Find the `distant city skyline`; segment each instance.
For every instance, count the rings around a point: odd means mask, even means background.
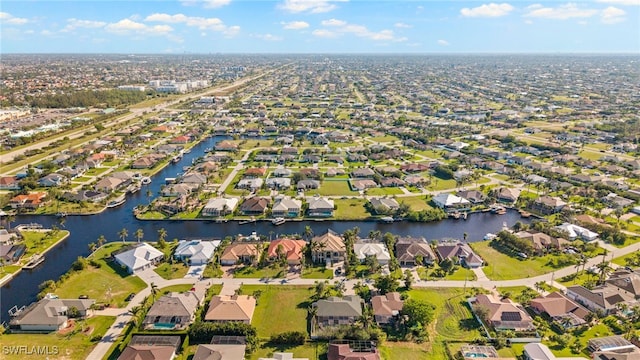
[[[146,1],[31,1],[3,0],[0,10],[0,53],[202,53],[502,53],[640,53],[640,0],[599,0],[574,2],[556,1],[377,1],[351,0],[272,0],[266,1],[220,0]]]

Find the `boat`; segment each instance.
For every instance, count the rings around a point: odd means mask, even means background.
[[[141,188],[140,185],[139,185],[135,183],[131,183],[127,188],[127,192],[131,194],[138,192]]]
[[[286,222],[285,218],[279,217],[272,219],[272,224],[277,226],[285,223]]]
[[[242,225],[256,222],[255,216],[254,218],[252,215],[251,219],[243,221],[241,221],[237,224],[239,225]]]
[[[143,177],[141,180],[141,184],[143,185],[147,185],[151,183],[151,181],[150,177]]]
[[[187,154],[191,152],[191,149],[186,149],[182,151],[183,154]]]
[[[465,212],[462,214],[463,220],[467,220],[468,216],[468,214],[469,213]]]
[[[523,218],[529,218],[531,215],[532,214],[528,212],[523,210],[520,210],[520,216]]]
[[[177,163],[182,159],[181,156],[177,156],[175,157],[170,161],[173,163]]]
[[[491,212],[495,214],[502,215],[506,214],[506,210],[504,207],[500,206],[494,206],[491,208]]]
[[[485,240],[492,240],[496,238],[497,236],[497,235],[492,233],[488,233],[482,238]]]
[[[381,220],[379,221],[386,223],[393,223],[394,221],[393,217],[383,217],[379,219]]]
[[[30,270],[28,269],[33,269],[44,261],[44,255],[38,254],[34,254],[27,263],[21,268],[25,269]]]
[[[215,222],[218,223],[224,223],[228,222],[228,219],[222,218],[219,218],[215,219]]]
[[[67,213],[65,212],[58,212],[57,214],[56,212],[56,217],[66,217],[67,215]]]
[[[107,203],[106,207],[109,208],[113,208],[121,205],[125,203],[126,199],[125,195],[122,195]]]
[[[460,219],[461,214],[459,212],[455,212],[449,215],[455,219]]]

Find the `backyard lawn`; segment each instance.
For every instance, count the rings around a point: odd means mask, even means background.
[[[261,293],[252,321],[252,325],[256,327],[257,331],[259,337],[268,337],[272,335],[288,331],[296,331],[307,332],[307,310],[310,304],[309,300],[313,292],[311,287],[301,286],[254,285],[243,285],[241,288],[242,293],[249,295],[260,289]]]
[[[69,235],[69,231],[65,230],[52,231],[20,231],[24,239],[24,243],[26,247],[26,251],[22,258],[24,260],[28,261],[31,256],[37,253],[43,253],[48,248],[57,242]]]
[[[285,278],[287,269],[278,268],[274,266],[270,266],[260,269],[250,266],[244,266],[236,269],[233,273],[233,278]]]
[[[336,211],[334,213],[334,217],[343,220],[367,219],[370,215],[366,210],[364,206],[367,200],[363,199],[335,199],[334,202],[337,207]]]
[[[87,295],[89,298],[94,299],[99,303],[110,303],[120,307],[125,305],[124,299],[131,293],[137,293],[147,286],[139,277],[130,275],[116,263],[105,260],[113,251],[121,248],[124,244],[118,242],[107,244],[95,252],[92,256],[101,266],[97,268],[90,266],[86,269],[79,272],[75,272],[71,276],[55,289],[55,294],[62,298],[78,298],[79,295]]]
[[[335,195],[336,196],[356,196],[360,193],[351,190],[348,181],[344,180],[338,180],[334,181],[328,180],[324,180],[319,189],[311,190],[307,193],[313,194],[317,193],[317,194],[325,196]]]
[[[153,270],[158,274],[164,279],[168,280],[182,278],[186,275],[189,268],[188,266],[181,262],[176,263],[172,264],[166,263],[162,263]]]
[[[91,341],[92,337],[101,338],[116,318],[112,316],[95,316],[86,320],[85,327],[88,331],[84,333],[80,331],[76,333],[72,331],[65,335],[58,334],[57,332],[46,334],[4,334],[0,335],[0,341],[3,347],[22,346],[37,346],[52,353],[57,351],[56,356],[52,358],[75,360],[86,359],[96,343]],[[3,352],[2,360],[19,359],[31,358],[36,359],[45,357],[29,356],[23,352],[18,354],[11,354]]]
[[[448,274],[444,277],[440,278],[433,275],[434,270],[439,267],[435,264],[434,267],[429,269],[430,268],[421,267],[417,270],[419,275],[422,280],[452,280],[463,281],[465,280],[472,281],[476,280],[476,275],[472,270],[462,267],[458,267],[452,274]]]
[[[366,190],[366,195],[377,196],[392,195],[403,194],[403,192],[400,188],[396,187],[383,187],[379,188],[374,188]]]
[[[416,211],[431,209],[432,208],[429,204],[428,206],[425,196],[416,196],[414,197],[406,197],[398,198],[398,202],[400,203],[404,202],[405,203],[409,206],[411,210]]]

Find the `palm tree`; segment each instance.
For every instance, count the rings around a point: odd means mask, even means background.
[[[613,269],[612,268],[609,264],[610,263],[605,261],[596,265],[598,269],[600,275],[599,276],[599,283],[603,283],[605,278],[610,274]]]
[[[161,228],[157,231],[158,235],[158,242],[164,242],[166,238],[167,234],[167,231],[163,228]]]
[[[306,225],[303,232],[303,236],[305,237],[305,240],[310,241],[314,234],[314,233],[310,226]]]
[[[103,236],[105,235],[100,235],[97,240],[97,243],[98,247],[102,247],[106,241],[105,237]]]
[[[125,242],[128,236],[128,230],[126,228],[122,228],[118,233],[119,238],[121,238],[123,243]]]
[[[144,234],[143,230],[140,228],[138,228],[135,232],[135,237],[137,238],[137,242],[140,243],[141,239],[143,238]]]
[[[93,243],[88,244],[89,249],[91,253],[95,252],[97,250],[97,246],[96,243],[92,242]]]
[[[134,306],[129,310],[132,315],[132,319],[134,326],[138,327],[140,320],[140,315],[142,314],[142,310],[143,310],[141,306]]]
[[[371,309],[369,306],[365,305],[362,310],[362,314],[358,319],[357,321],[361,324],[365,330],[367,330],[375,324],[373,317],[373,314]]]
[[[156,295],[158,294],[159,289],[157,285],[153,282],[152,281],[150,285],[151,293],[151,294],[155,302]]]
[[[544,281],[539,281],[534,284],[535,289],[539,292],[542,293],[543,290],[545,285]]]

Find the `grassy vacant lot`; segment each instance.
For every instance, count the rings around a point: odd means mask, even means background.
[[[98,203],[78,203],[62,201],[57,200],[55,201],[50,201],[46,202],[44,206],[39,207],[33,214],[55,214],[59,212],[64,212],[70,214],[85,213],[91,213],[99,211],[103,209],[105,205]]]
[[[427,186],[427,189],[434,191],[440,190],[444,190],[453,189],[456,187],[456,182],[454,179],[450,179],[446,180],[435,177],[431,184]]]
[[[631,253],[624,256],[615,258],[611,261],[615,264],[622,266],[627,266],[626,259],[630,259],[635,257],[636,255],[636,253]]]
[[[121,308],[125,303],[124,299],[131,293],[137,293],[147,286],[139,277],[129,275],[127,272],[114,262],[106,260],[112,252],[122,247],[123,243],[109,243],[104,246],[95,252],[92,256],[101,266],[100,268],[91,267],[73,274],[59,286],[56,288],[55,293],[61,298],[76,298],[80,295],[87,295],[98,302],[114,304]]]
[[[244,285],[240,287],[243,294],[251,294],[255,291],[260,290],[261,294],[251,324],[255,326],[260,337],[266,337],[287,331],[298,331],[307,332],[307,310],[310,304],[309,300],[313,292],[311,287],[301,286],[254,285]]]
[[[22,231],[21,233],[24,239],[24,243],[26,247],[26,251],[22,258],[28,260],[33,254],[42,253],[48,248],[57,242],[69,235],[69,231],[64,230],[52,231]]]
[[[174,264],[164,263],[160,264],[154,271],[158,274],[163,278],[168,280],[182,278],[186,275],[189,268],[183,262],[179,262]]]
[[[301,277],[303,278],[310,279],[332,279],[333,277],[333,271],[324,267],[305,267]]]
[[[236,269],[233,274],[233,278],[281,278],[285,277],[286,273],[286,269],[278,268],[274,266],[265,267],[261,269],[256,268],[251,266],[245,266]]]
[[[431,359],[444,360],[448,359],[445,349],[444,341],[470,341],[476,339],[480,336],[477,322],[473,319],[472,314],[465,302],[467,297],[471,294],[469,290],[465,296],[463,289],[457,288],[433,288],[429,289],[415,289],[408,292],[409,297],[427,301],[436,306],[435,315],[435,320],[430,326],[430,341],[426,349],[415,349],[411,351],[405,347],[399,346],[398,350],[390,341],[384,345],[390,348],[390,359]]]
[[[387,342],[379,348],[383,359],[388,360],[393,360],[397,359],[410,360],[435,359],[448,359],[445,357],[434,357],[431,351],[431,344],[419,344],[408,342]]]
[[[334,202],[338,209],[334,213],[334,217],[343,220],[367,219],[370,215],[366,210],[364,206],[367,201],[364,199],[335,199]]]
[[[85,359],[93,348],[95,343],[91,341],[91,337],[102,337],[110,326],[115,321],[115,317],[109,316],[96,316],[86,320],[85,327],[89,331],[85,333],[72,331],[65,335],[61,335],[55,332],[47,334],[6,334],[0,335],[0,341],[3,347],[18,346],[26,346],[29,348],[35,346],[48,349],[51,353],[56,348],[58,352],[55,356],[47,358],[76,360]],[[23,359],[28,358],[41,359],[46,357],[31,356],[23,354],[11,354],[3,353],[2,359]]]
[[[334,181],[324,180],[319,189],[311,190],[310,193],[316,193],[320,195],[327,196],[331,195],[340,196],[356,196],[360,193],[351,190],[348,181],[344,180],[338,180]]]
[[[406,197],[398,198],[398,202],[400,203],[404,202],[405,203],[414,211],[418,211],[430,209],[432,208],[427,202],[425,198],[425,196],[417,196],[413,197]]]
[[[476,280],[476,275],[472,270],[462,267],[460,267],[451,274],[447,274],[444,278],[434,277],[433,272],[439,267],[435,264],[434,267],[430,269],[424,267],[420,267],[417,272],[422,280],[454,280],[463,281],[465,280],[472,281]]]
[[[186,292],[192,289],[194,285],[188,284],[180,284],[178,285],[174,285],[166,287],[159,289],[159,294],[164,294],[172,292],[183,293],[181,292]],[[221,290],[221,285],[213,285],[219,287]],[[218,292],[219,294],[219,289]]]
[[[374,188],[366,190],[366,195],[377,196],[392,195],[403,194],[403,192],[400,188],[394,187],[383,187],[379,188]]]
[[[470,243],[471,247],[489,264],[482,269],[490,280],[510,280],[537,276],[554,271],[555,269],[547,264],[552,255],[548,255],[541,257],[534,257],[522,260],[506,255],[491,247],[487,240],[482,242]]]

